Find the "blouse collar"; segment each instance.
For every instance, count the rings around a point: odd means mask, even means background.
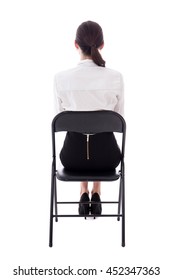
[[[92,66],[97,66],[93,61],[92,59],[83,59],[85,60],[80,60],[78,64],[79,65],[90,66],[94,67]]]

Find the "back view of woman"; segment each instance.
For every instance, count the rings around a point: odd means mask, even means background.
[[[101,50],[104,46],[104,42],[102,29],[98,23],[92,21],[88,21],[82,23],[78,28],[76,33],[75,46],[79,53],[80,57],[80,61],[76,67],[59,73],[55,77],[54,90],[55,88],[55,97],[56,113],[59,113],[65,110],[78,111],[111,110],[123,115],[124,106],[123,83],[122,75],[116,71],[105,67],[105,62],[100,53]],[[73,170],[108,170],[115,169],[119,164],[121,157],[120,151],[113,133],[101,133],[93,135],[84,135],[80,133],[75,133],[69,132],[66,136],[63,147],[60,154],[61,161],[65,168]],[[79,204],[79,214],[89,214],[89,197],[88,182],[81,182],[80,202],[88,202],[88,204]],[[101,182],[94,182],[91,194],[91,201],[100,202],[100,192]],[[91,214],[101,214],[102,209],[100,204],[91,204]]]

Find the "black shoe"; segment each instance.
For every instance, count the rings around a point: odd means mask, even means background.
[[[99,203],[94,203],[96,204],[91,203],[91,214],[96,215],[101,215],[102,211],[102,205]],[[91,202],[101,202],[101,201],[100,197],[98,193],[95,193],[92,195]]]
[[[88,195],[87,193],[83,193],[80,199],[80,202],[83,202],[79,204],[79,210],[78,208],[79,214],[80,215],[86,215],[84,214],[88,215],[89,213],[89,204],[90,200]],[[89,203],[86,203],[87,201]],[[85,203],[83,203],[84,201]]]

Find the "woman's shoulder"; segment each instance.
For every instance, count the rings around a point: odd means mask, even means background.
[[[104,76],[110,79],[111,80],[119,80],[121,83],[123,80],[123,76],[121,72],[112,68],[106,67],[105,67],[103,71],[104,71]]]
[[[105,67],[105,71],[110,74],[118,76],[122,76],[122,73],[119,71],[115,69],[109,67]]]

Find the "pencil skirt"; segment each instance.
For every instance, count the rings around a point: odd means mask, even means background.
[[[60,153],[60,159],[64,167],[69,170],[88,171],[105,170],[103,171],[111,170],[115,169],[119,164],[121,160],[121,152],[115,137],[113,133],[109,132],[103,133],[99,133],[91,135],[73,132],[67,132],[62,149]]]

